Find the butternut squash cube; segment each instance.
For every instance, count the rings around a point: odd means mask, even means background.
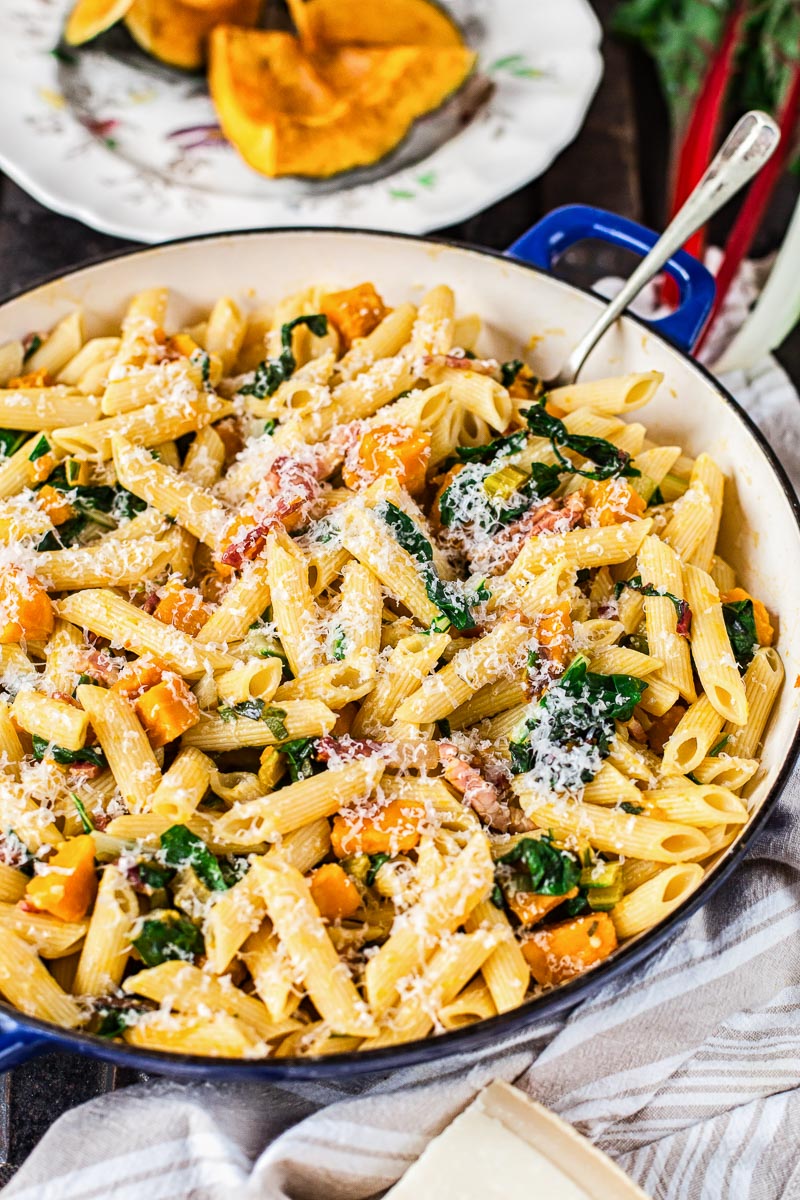
[[[154,749],[174,740],[199,721],[199,706],[196,699],[183,679],[171,674],[167,679],[142,693],[134,702],[134,708]]]

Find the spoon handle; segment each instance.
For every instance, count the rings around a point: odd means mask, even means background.
[[[777,147],[780,136],[779,128],[770,116],[755,109],[744,115],[735,126],[697,185],[657,242],[633,272],[620,291],[603,310],[574,348],[558,375],[552,382],[553,386],[562,386],[574,381],[594,346],[646,284],[657,274],[672,254],[758,172]]]

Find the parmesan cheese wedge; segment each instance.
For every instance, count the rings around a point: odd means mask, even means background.
[[[542,1200],[648,1200],[644,1194],[614,1163],[557,1116],[505,1083],[494,1082],[426,1148],[421,1157],[386,1195],[384,1200],[508,1200],[509,1196],[523,1192]]]

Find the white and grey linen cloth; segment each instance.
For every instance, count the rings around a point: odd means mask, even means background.
[[[616,1160],[656,1200],[800,1200],[800,822],[800,776],[795,776],[746,859],[716,895],[649,961],[606,985],[570,1013],[478,1053],[341,1084],[308,1083],[272,1085],[150,1083],[98,1098],[60,1118],[2,1194],[10,1200],[355,1200],[381,1195],[484,1084],[497,1077],[510,1081],[566,1118]],[[777,448],[796,486],[800,485],[800,400],[783,372],[772,362],[727,381]]]

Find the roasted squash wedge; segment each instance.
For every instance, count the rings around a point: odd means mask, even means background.
[[[470,75],[476,56],[462,46],[341,46],[306,55],[297,39],[286,33],[258,31],[219,25],[210,36],[210,88],[223,131],[249,164],[266,176],[301,175],[325,177],[379,160],[403,139],[415,119],[439,106]]]
[[[350,0],[287,0],[291,16],[304,43],[315,47],[348,44],[375,45],[424,45],[438,47],[461,45],[462,40],[458,27],[444,11],[429,0],[396,0],[383,4],[358,4]]]
[[[218,24],[230,21],[243,25],[254,25],[259,15],[260,0],[171,0],[135,0],[125,19],[128,30],[143,49],[162,61],[181,68],[192,69],[200,67],[205,62],[207,40],[213,28]]]
[[[78,0],[69,17],[65,31],[65,40],[72,45],[84,44],[123,19],[130,33],[143,49],[165,63],[187,69],[195,69],[202,66],[206,58],[206,45],[209,34],[216,24],[228,22],[251,26],[257,22],[262,0]]]
[[[67,23],[64,34],[67,43],[74,46],[89,42],[123,18],[135,0],[78,0],[71,11]]]

